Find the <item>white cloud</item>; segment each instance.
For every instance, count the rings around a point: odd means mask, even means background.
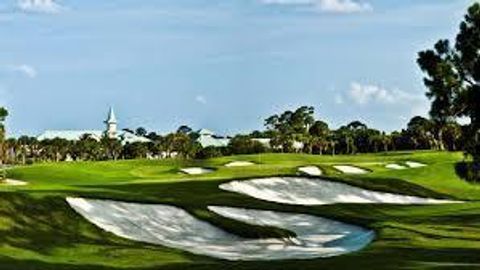
[[[280,5],[303,6],[308,6],[318,11],[326,13],[353,13],[370,11],[374,8],[368,3],[355,0],[259,0],[265,4]]]
[[[54,0],[18,0],[17,3],[18,8],[26,12],[45,13],[57,13],[62,10],[62,8],[60,4],[59,4]]]
[[[353,82],[350,89],[348,93],[349,98],[359,105],[365,105],[373,102],[383,104],[403,103],[410,102],[417,102],[425,100],[424,95],[416,95],[402,91],[397,89],[389,90],[379,86],[375,85],[366,85],[355,82]]]
[[[36,69],[33,67],[29,65],[24,64],[22,65],[12,66],[11,69],[12,71],[19,72],[32,79],[36,77],[38,73]]]
[[[323,1],[318,1],[318,7],[319,7],[321,11],[327,12],[338,13],[352,13],[359,12],[370,11],[372,10],[372,6],[370,4],[366,3],[356,2],[352,0],[321,0]]]
[[[203,96],[201,95],[199,95],[195,97],[195,99],[198,103],[205,104],[207,103],[207,99]]]

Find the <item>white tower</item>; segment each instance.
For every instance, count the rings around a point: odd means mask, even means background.
[[[113,108],[114,107],[110,107],[110,108],[107,120],[104,122],[106,125],[106,136],[109,138],[116,138],[117,134],[117,122]]]

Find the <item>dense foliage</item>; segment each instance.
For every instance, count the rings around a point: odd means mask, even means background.
[[[472,170],[475,177],[480,178],[480,3],[475,3],[469,9],[460,25],[460,29],[452,46],[449,40],[441,40],[436,43],[433,49],[419,52],[418,63],[425,75],[424,82],[429,91],[427,95],[433,101],[430,112],[433,122],[436,136],[441,142],[446,129],[452,122],[455,117],[468,117],[471,122],[464,130],[466,144],[464,149],[467,154],[473,157],[473,163]]]
[[[302,106],[294,111],[288,111],[268,117],[265,121],[266,131],[255,131],[246,135],[240,134],[229,139],[229,145],[220,147],[212,146],[202,147],[198,140],[199,134],[193,131],[190,127],[182,126],[175,132],[162,136],[154,132],[149,132],[143,128],[137,128],[135,134],[150,139],[150,142],[138,142],[122,144],[119,140],[105,137],[98,140],[86,134],[76,141],[70,141],[59,138],[39,141],[34,137],[22,136],[17,139],[10,138],[6,142],[7,162],[25,164],[36,162],[55,162],[67,160],[109,160],[147,158],[154,159],[178,157],[183,158],[198,158],[203,159],[228,155],[243,154],[252,154],[270,152],[295,153],[305,153],[318,155],[329,154],[329,155],[386,152],[396,150],[446,149],[454,151],[465,149],[464,140],[466,127],[461,126],[455,122],[448,122],[442,129],[442,137],[436,136],[437,126],[436,121],[418,116],[412,118],[405,129],[388,134],[384,132],[370,127],[359,121],[353,121],[336,129],[331,129],[326,122],[315,118],[313,107]]]

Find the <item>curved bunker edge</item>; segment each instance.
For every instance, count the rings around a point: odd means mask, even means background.
[[[208,206],[209,210],[225,217],[254,225],[269,226],[274,226],[295,232],[296,238],[283,239],[274,238],[266,239],[248,239],[237,236],[222,230],[204,221],[197,219],[184,210],[174,206],[130,203],[106,200],[95,200],[68,197],[67,202],[76,212],[101,229],[127,239],[181,249],[192,253],[226,260],[239,261],[301,259],[308,259],[337,256],[360,250],[374,240],[374,232],[365,228],[311,215],[287,213],[216,206]]]

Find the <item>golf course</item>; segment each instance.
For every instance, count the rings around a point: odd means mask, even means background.
[[[8,178],[25,182],[25,185],[1,185],[0,210],[0,264],[3,269],[266,269],[357,269],[475,269],[480,267],[480,214],[480,187],[461,179],[456,172],[456,165],[464,159],[461,152],[418,151],[349,155],[325,156],[298,154],[273,154],[240,155],[200,160],[142,160],[62,163],[44,163],[35,165],[14,167],[8,170]],[[347,254],[307,259],[237,260],[216,258],[181,249],[121,237],[92,223],[69,205],[66,198],[79,198],[96,201],[113,201],[133,204],[170,206],[179,209],[223,232],[254,241],[264,239],[287,239],[295,237],[295,232],[273,226],[263,226],[241,221],[212,210],[211,206],[270,211],[286,214],[323,218],[358,226],[375,233],[373,237],[364,247]],[[218,188],[233,181],[246,183],[252,179],[267,179],[272,177],[299,178],[314,181],[327,181],[376,192],[433,199],[446,202],[433,204],[367,203],[322,203],[309,205],[298,203],[278,203]],[[297,170],[304,166],[315,166],[322,172],[322,176],[309,176]],[[349,174],[336,169],[337,165],[364,169],[364,174]],[[208,173],[192,175],[182,172],[183,168],[208,168]],[[225,166],[234,161],[243,166]],[[425,165],[408,167],[409,163]]]
[[[427,0],[405,1],[358,0],[322,0],[144,1],[7,0],[0,2],[0,58],[0,270],[445,270],[480,269],[480,0]]]

